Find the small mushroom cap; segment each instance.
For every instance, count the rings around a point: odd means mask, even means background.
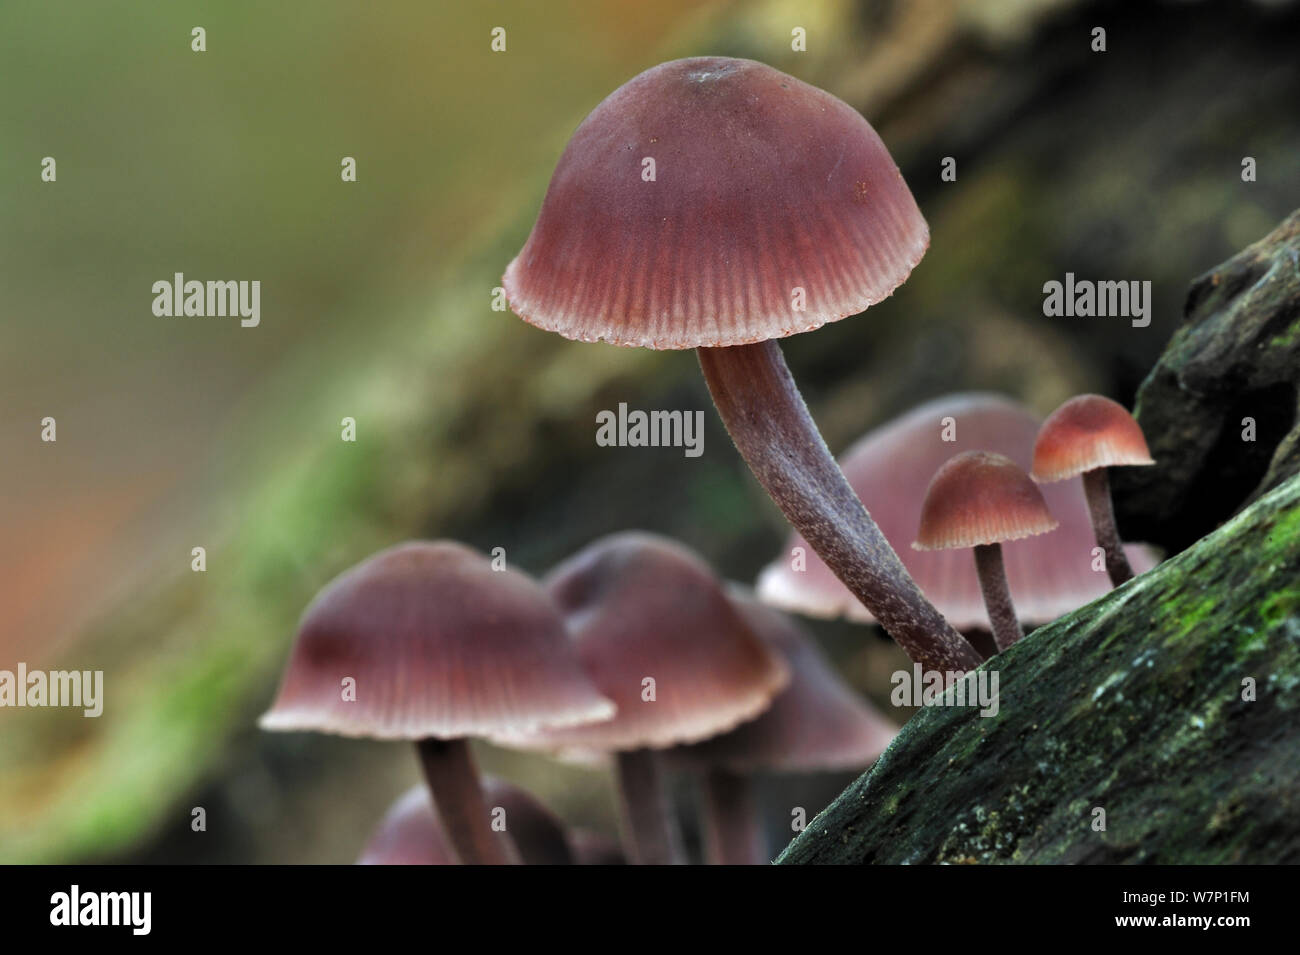
[[[578,127],[557,165],[534,229],[502,280],[511,308],[529,323],[575,340],[664,349],[747,344],[808,331],[859,312],[889,296],[925,254],[929,229],[887,148],[858,112],[830,94],[755,61],[707,56],[663,63],[635,77],[606,98]],[[795,307],[802,288],[803,310]]]
[[[718,768],[742,775],[763,772],[810,772],[858,769],[869,765],[889,744],[899,729],[855,693],[840,677],[810,635],[787,615],[757,602],[752,596],[733,588],[731,598],[753,629],[785,658],[792,675],[789,685],[775,698],[770,708],[754,719],[725,734],[670,751],[672,764],[695,770]]]
[[[600,691],[616,703],[616,717],[602,723],[503,738],[507,742],[585,755],[646,748],[662,748],[715,735],[761,713],[790,678],[780,655],[768,649],[728,599],[720,581],[699,557],[675,542],[654,535],[632,532],[613,535],[595,542],[555,568],[544,581],[565,614],[578,655]],[[653,681],[654,699],[648,700],[647,679]]]
[[[1087,394],[1071,398],[1054,411],[1041,426],[1034,448],[1032,473],[1034,480],[1045,483],[1059,481],[1094,469],[1115,466],[1154,465],[1147,444],[1139,424],[1122,405],[1101,395]]]
[[[958,630],[987,627],[987,614],[971,555],[958,551],[915,551],[910,546],[919,524],[924,492],[937,469],[954,454],[969,450],[988,450],[1003,454],[1028,469],[1041,419],[1020,403],[993,393],[959,393],[936,398],[866,433],[840,459],[845,475],[920,588]],[[1080,478],[1039,488],[1060,525],[1057,532],[1003,544],[1003,558],[1019,616],[1027,623],[1047,622],[1111,591],[1107,573],[1093,569],[1095,537]],[[798,534],[792,534],[780,556],[763,571],[757,586],[760,599],[775,606],[814,616],[844,616],[863,623],[875,620]],[[1149,548],[1130,543],[1125,549],[1136,572],[1152,568],[1157,560]],[[791,566],[794,548],[803,548],[803,570]]]
[[[372,835],[357,863],[363,865],[455,865],[458,861],[446,836],[427,787],[420,784],[411,788],[394,803]],[[503,809],[505,829],[501,836],[514,842],[525,865],[565,865],[573,862],[563,823],[533,796],[519,787],[493,777],[486,777],[483,784],[484,794],[489,811]]]
[[[1049,510],[1041,492],[1025,472],[1006,456],[988,452],[968,451],[955,456],[942,466],[931,481],[924,500],[917,539],[912,546],[918,550],[955,549],[1017,540],[1055,530],[1058,523]]]
[[[526,575],[510,569],[495,572],[485,557],[456,542],[407,542],[374,555],[329,583],[305,611],[276,702],[259,723],[267,730],[302,730],[389,739],[460,738],[609,719],[614,709],[584,673],[567,637],[562,617],[546,592]]]

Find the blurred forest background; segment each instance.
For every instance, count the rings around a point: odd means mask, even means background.
[[[831,91],[863,111],[891,148],[932,227],[932,247],[909,283],[870,313],[788,341],[786,354],[833,451],[912,405],[951,390],[994,389],[1020,397],[1042,414],[1081,389],[1128,401],[1177,323],[1188,281],[1263,234],[1300,202],[1300,8],[1289,2],[1087,2],[1083,0],[689,0],[374,4],[319,0],[292,4],[20,2],[0,6],[0,454],[0,667],[104,669],[107,702],[99,720],[61,709],[0,711],[0,861],[351,862],[388,804],[418,777],[410,747],[257,731],[302,608],[323,583],[373,550],[408,537],[457,537],[536,573],[598,535],[635,526],[676,536],[745,582],[781,547],[786,527],[749,476],[714,416],[694,356],[565,343],[489,306],[503,268],[526,238],[559,151],[580,119],[618,84],[661,60],[703,53],[754,57]],[[523,783],[568,820],[613,832],[613,802],[605,774],[484,748],[483,768]],[[698,460],[673,449],[614,451],[594,445],[594,414],[623,400],[638,408],[705,408],[710,429]],[[1069,271],[1082,278],[1151,279],[1155,314],[1147,329],[1114,319],[1044,318],[1041,285]],[[153,317],[151,283],[172,276],[262,281],[261,327],[243,330],[236,319]],[[820,623],[814,629],[854,684],[883,703],[900,654],[873,629]],[[840,777],[769,781],[763,792],[779,823],[796,804],[815,812],[846,784]],[[340,182],[342,157],[357,157],[358,182]],[[40,442],[40,420],[57,418],[58,443]],[[207,547],[207,572],[189,570],[193,546]],[[343,416],[357,419],[356,444],[339,440]],[[207,29],[207,53],[190,51],[192,27]],[[507,28],[507,52],[489,50],[494,26]],[[207,832],[190,831],[193,806],[207,809]],[[57,183],[39,179],[44,156],[57,159]],[[1241,181],[1244,156],[1258,161],[1258,182]],[[945,156],[957,159],[957,182],[940,181]],[[1107,29],[1106,53],[1090,49],[1093,27]],[[792,28],[807,30],[807,52],[791,51]]]

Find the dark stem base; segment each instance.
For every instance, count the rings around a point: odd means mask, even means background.
[[[1100,468],[1082,473],[1085,495],[1091,515],[1097,544],[1104,550],[1108,575],[1116,588],[1133,578],[1134,574],[1129,563],[1119,535],[1114,514],[1107,469]]]
[[[702,793],[701,808],[703,818],[706,862],[715,865],[762,865],[770,860],[755,804],[751,785],[748,778],[719,769],[706,772],[700,780]]]
[[[974,559],[983,597],[997,648],[1000,653],[1024,637],[1023,630],[1015,612],[1006,576],[1001,544],[977,545],[974,549]]]
[[[642,865],[677,865],[685,862],[677,820],[668,800],[659,766],[659,757],[654,751],[644,749],[617,753],[616,764],[625,843],[630,863]]]
[[[722,420],[753,474],[792,524],[841,581],[862,602],[913,661],[932,671],[967,671],[981,664],[981,657],[923,595],[846,480],[826,446],[788,370],[777,341],[749,345],[697,349],[701,367]]]
[[[427,739],[417,742],[416,746],[425,777],[429,786],[443,832],[463,865],[493,865],[518,864],[520,860],[516,849],[507,832],[492,831],[490,811],[480,784],[479,776],[466,739],[448,740]]]

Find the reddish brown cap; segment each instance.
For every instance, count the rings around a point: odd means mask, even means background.
[[[764,771],[807,772],[859,769],[871,763],[890,744],[898,728],[861,699],[839,676],[821,652],[814,639],[785,614],[761,604],[743,592],[733,588],[731,598],[753,629],[786,660],[792,675],[789,685],[763,714],[726,734],[671,751],[672,763],[694,769],[721,768],[741,775]]]
[[[533,231],[502,280],[512,309],[528,322],[571,339],[664,349],[746,344],[808,331],[863,310],[890,295],[920,260],[929,244],[928,228],[896,165],[874,130],[853,108],[824,91],[752,60],[706,57],[667,62],[638,75],[606,98],[580,125],[559,160]],[[795,288],[804,289],[805,310],[795,309]],[[648,181],[648,159],[654,162],[654,181]]]
[[[360,865],[456,865],[458,860],[446,836],[427,787],[421,784],[411,788],[395,802],[374,832],[358,860]],[[483,784],[485,800],[490,811],[500,808],[504,811],[502,839],[508,839],[518,848],[520,860],[529,865],[565,865],[573,862],[563,823],[548,809],[525,790],[499,779],[486,777]]]
[[[1005,455],[1027,469],[1041,420],[1021,404],[994,393],[963,393],[941,397],[916,408],[863,436],[841,459],[841,468],[922,591],[955,627],[962,630],[989,626],[978,579],[970,555],[959,551],[914,551],[910,546],[919,524],[925,489],[937,469],[957,452],[985,449]],[[1056,532],[1003,544],[1003,558],[1019,616],[1029,624],[1049,621],[1111,591],[1107,573],[1093,570],[1094,529],[1079,479],[1041,486],[1040,490],[1060,525]],[[815,616],[844,616],[867,623],[874,619],[797,534],[791,536],[781,556],[764,570],[757,585],[760,599],[777,606]],[[1156,564],[1150,549],[1130,543],[1125,549],[1135,570],[1140,573]],[[807,565],[801,572],[792,568],[790,556],[795,546],[803,549]]]
[[[546,593],[526,575],[513,570],[494,571],[485,557],[457,542],[407,542],[374,555],[329,583],[305,611],[278,696],[259,724],[268,730],[303,730],[391,739],[457,738],[609,719],[614,709],[586,677],[567,639],[562,617]]]
[[[1103,396],[1088,394],[1071,398],[1054,411],[1043,424],[1034,447],[1032,472],[1034,480],[1046,483],[1058,481],[1092,470],[1111,466],[1154,465],[1141,427],[1123,405]]]
[[[545,582],[566,616],[579,657],[600,691],[614,701],[618,711],[611,721],[567,729],[547,730],[516,741],[550,749],[604,752],[665,747],[713,736],[759,714],[790,677],[782,660],[758,638],[728,599],[718,579],[701,559],[674,541],[644,533],[621,533],[598,540],[554,569]],[[647,678],[653,680],[654,701],[645,700]]]
[[[1022,469],[1003,455],[971,450],[955,456],[942,466],[929,485],[923,505],[917,539],[912,546],[918,550],[966,548],[1015,540],[1052,531],[1058,526],[1038,488]]]

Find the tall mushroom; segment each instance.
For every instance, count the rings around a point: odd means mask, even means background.
[[[661,349],[695,349],[718,412],[752,472],[790,521],[914,660],[939,671],[977,667],[980,657],[923,596],[835,464],[787,368],[777,340],[858,313],[889,296],[906,278],[928,248],[929,230],[886,146],[859,113],[828,93],[754,61],[706,56],[664,63],[639,75],[608,96],[579,126],[558,162],[533,231],[502,279],[510,306],[526,321],[574,340]]]
[[[733,603],[758,635],[783,656],[791,671],[791,681],[763,714],[727,733],[668,751],[670,765],[695,772],[700,776],[707,860],[716,864],[759,865],[770,858],[756,810],[750,777],[759,773],[802,773],[860,769],[868,765],[888,746],[898,728],[868,705],[842,680],[818,648],[815,640],[787,615],[757,602],[749,593],[734,587],[729,594]]]
[[[277,698],[259,723],[265,730],[325,732],[344,736],[413,740],[445,831],[459,859],[466,864],[498,864],[518,861],[507,840],[494,833],[467,739],[609,719],[614,706],[592,686],[568,641],[563,620],[547,594],[526,575],[513,570],[496,571],[482,555],[456,542],[409,542],[378,553],[329,582],[304,613]]]
[[[1009,592],[1000,543],[1052,531],[1058,526],[1035,483],[1014,462],[1004,456],[986,452],[962,452],[940,468],[927,489],[914,549],[925,550],[973,548],[977,571],[997,648],[1002,652],[1024,636]]]
[[[566,615],[577,654],[598,688],[618,705],[614,719],[602,723],[509,736],[502,742],[554,750],[614,755],[629,859],[638,864],[674,864],[683,860],[675,816],[669,807],[661,775],[659,750],[716,735],[760,714],[790,678],[782,658],[763,643],[728,599],[719,580],[702,560],[674,541],[643,533],[620,533],[599,540],[556,567],[544,581]]]
[[[956,453],[980,449],[1005,455],[1026,471],[1032,466],[1033,446],[1043,420],[1022,404],[998,393],[955,393],[930,400],[867,432],[840,457],[840,465],[854,491],[877,518],[878,525],[924,593],[954,627],[963,632],[988,628],[987,616],[977,575],[968,556],[958,551],[918,551],[912,550],[926,489],[935,472]],[[1094,569],[1095,534],[1081,485],[1077,480],[1041,486],[1044,499],[1060,526],[1054,533],[1006,543],[1002,547],[1006,572],[1020,621],[1030,625],[1048,622],[1107,593],[1110,582]],[[795,532],[760,576],[755,589],[761,600],[784,609],[816,617],[843,617],[864,623],[875,620]],[[1139,573],[1155,565],[1155,554],[1140,544],[1125,545],[1130,562]]]
[[[1032,473],[1034,480],[1045,483],[1061,481],[1081,474],[1098,546],[1103,549],[1108,573],[1114,586],[1119,586],[1134,576],[1117,529],[1109,484],[1107,468],[1113,466],[1138,466],[1154,464],[1141,428],[1129,412],[1119,403],[1100,395],[1086,394],[1069,399],[1050,415],[1041,428],[1034,448]]]

